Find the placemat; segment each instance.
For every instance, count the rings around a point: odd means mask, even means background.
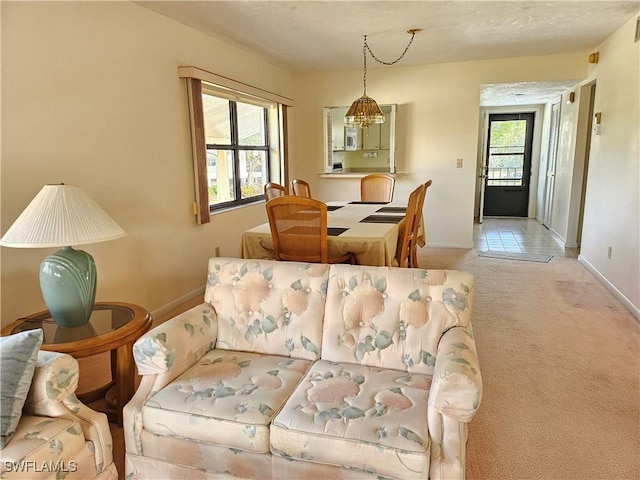
[[[380,202],[362,201],[353,201],[348,203],[353,204],[357,204],[376,205],[385,205],[389,203],[390,202]]]
[[[342,206],[344,205],[327,205],[327,211],[333,211],[337,210],[344,207]]]
[[[375,211],[377,212],[398,213],[406,213],[406,207],[383,207],[377,210]]]
[[[396,215],[371,215],[359,221],[361,223],[399,223],[405,217]]]
[[[334,227],[329,227],[328,226],[327,231],[328,236],[338,236],[350,229],[346,228]]]

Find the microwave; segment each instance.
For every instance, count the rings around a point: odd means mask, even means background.
[[[358,140],[357,135],[357,128],[353,127],[345,127],[345,151],[353,151],[357,150],[357,144]]]

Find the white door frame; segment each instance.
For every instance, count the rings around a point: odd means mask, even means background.
[[[480,111],[481,115],[479,138],[482,139],[479,146],[482,149],[478,156],[477,175],[479,181],[477,182],[478,190],[476,197],[479,206],[478,219],[481,224],[483,217],[484,193],[484,180],[483,178],[487,152],[486,145],[488,134],[488,120],[489,114],[498,113],[527,113],[532,112],[535,114],[533,135],[529,198],[528,207],[528,218],[535,218],[536,212],[536,192],[539,179],[539,172],[541,152],[541,136],[543,120],[544,105],[515,105],[517,106],[494,107],[482,107]]]
[[[548,150],[546,176],[545,174],[544,198],[542,222],[547,228],[551,228],[551,217],[553,201],[555,172],[557,155],[558,139],[560,123],[561,103],[557,102],[552,105],[551,116],[549,141]]]

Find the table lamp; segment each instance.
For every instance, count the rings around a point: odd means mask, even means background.
[[[58,184],[44,186],[0,240],[2,246],[18,248],[36,248],[63,247],[43,260],[40,271],[40,285],[44,301],[54,321],[61,327],[78,327],[87,323],[91,315],[95,300],[96,286],[96,267],[91,255],[81,250],[75,250],[72,246],[95,243],[116,239],[126,235],[123,229],[96,203],[80,188],[71,185]]]

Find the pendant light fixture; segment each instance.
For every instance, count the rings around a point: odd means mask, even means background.
[[[379,124],[384,123],[385,118],[383,113],[375,100],[367,95],[366,90],[367,60],[367,52],[379,63],[385,65],[393,65],[402,59],[407,52],[414,39],[415,35],[421,29],[412,29],[407,31],[411,38],[401,55],[395,60],[388,63],[377,58],[367,44],[367,36],[364,35],[363,55],[364,65],[363,81],[364,91],[363,96],[354,101],[345,116],[345,123],[351,125],[357,125],[362,128],[366,128],[373,124]]]

